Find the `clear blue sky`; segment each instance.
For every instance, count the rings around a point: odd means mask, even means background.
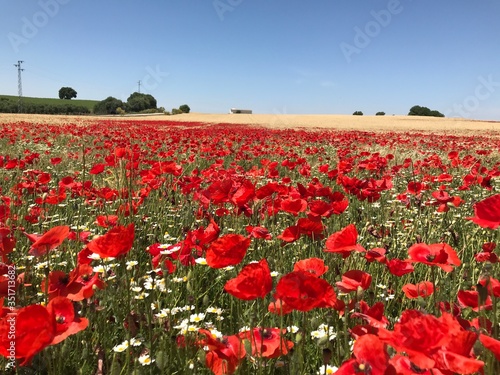
[[[141,92],[151,93],[166,110],[187,103],[194,112],[225,113],[232,107],[248,108],[257,113],[320,113],[350,114],[359,109],[366,115],[381,111],[391,114],[406,114],[412,105],[423,105],[452,116],[500,121],[500,1],[496,0],[316,0],[151,0],[147,1],[115,0],[0,0],[0,94],[17,95],[17,73],[14,63],[23,59],[23,92],[25,96],[57,97],[60,86],[70,86],[76,90],[80,99],[103,99],[110,95],[124,100],[139,87],[137,81],[142,80]]]

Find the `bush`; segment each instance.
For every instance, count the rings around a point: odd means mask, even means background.
[[[124,109],[122,108],[126,105],[120,100],[110,96],[102,101],[98,102],[94,107],[94,114],[117,114],[117,109],[119,108]]]
[[[183,113],[189,113],[190,111],[190,107],[186,104],[179,106],[179,110]]]
[[[363,116],[363,112],[361,111],[356,111],[352,114],[358,116]]]
[[[384,116],[385,114],[385,112],[384,112],[380,111],[382,112],[378,112],[377,111],[376,116]]]
[[[408,116],[422,116],[441,117],[445,117],[444,114],[443,114],[436,110],[431,110],[427,107],[423,107],[418,105],[414,105],[410,110],[408,114]]]
[[[135,92],[131,94],[127,100],[127,110],[130,112],[140,112],[145,110],[154,109],[156,110],[157,106],[157,101],[152,95]]]
[[[171,112],[172,115],[182,114],[183,113],[180,109],[176,108],[173,108]]]

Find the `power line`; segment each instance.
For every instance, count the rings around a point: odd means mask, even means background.
[[[13,65],[18,68],[18,97],[19,95],[18,104],[18,113],[22,113],[23,112],[22,91],[22,85],[21,72],[25,70],[21,68],[21,64],[25,61],[18,61],[18,63]]]
[[[138,84],[138,93],[142,92],[140,90],[141,86],[141,82],[139,79]]]

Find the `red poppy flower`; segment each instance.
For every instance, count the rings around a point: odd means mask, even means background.
[[[300,234],[304,234],[312,238],[317,239],[322,239],[323,237],[324,225],[323,225],[320,217],[312,217],[310,218],[302,218],[298,219],[297,224]]]
[[[22,366],[28,365],[36,354],[46,347],[50,345],[56,334],[55,322],[45,307],[38,305],[31,305],[20,309],[13,314],[6,314],[0,321],[0,354],[7,358],[11,355],[11,351],[15,353],[15,358],[21,359],[20,364]],[[15,326],[16,330],[14,339],[9,335],[12,319],[15,319]],[[11,349],[13,340],[15,345]]]
[[[222,268],[239,264],[242,261],[251,242],[251,239],[238,234],[227,234],[212,242],[206,252],[206,260],[208,265],[213,268]]]
[[[434,375],[433,369],[430,370],[417,368],[417,366],[413,363],[411,361],[407,356],[397,354],[389,360],[390,365],[392,366],[396,374],[407,375]]]
[[[111,257],[115,258],[124,255],[129,252],[133,245],[135,234],[135,228],[133,223],[126,227],[122,226],[116,226],[103,235],[89,242],[87,246],[89,250],[103,258]]]
[[[273,283],[268,264],[266,259],[262,259],[259,263],[251,263],[245,266],[238,275],[237,277],[230,280],[224,286],[225,291],[237,298],[244,300],[251,300],[259,298],[263,298],[271,291]]]
[[[68,237],[70,230],[69,226],[58,226],[52,228],[41,236],[36,238],[30,249],[29,254],[36,256],[43,256],[49,251],[57,247]],[[28,235],[29,240],[33,240],[33,235]]]
[[[485,262],[487,261],[491,263],[496,263],[500,260],[498,260],[498,256],[493,252],[496,247],[496,243],[494,242],[489,242],[484,244],[483,243],[482,249],[483,251],[478,253],[474,255],[476,261],[481,262]]]
[[[360,336],[355,342],[353,350],[354,358],[343,363],[341,367],[337,370],[336,374],[345,375],[367,374],[376,375],[384,375],[389,366],[389,356],[386,344],[379,339],[376,335],[370,334]]]
[[[214,220],[210,218],[210,222],[206,228],[202,227],[198,228],[197,230],[189,231],[187,235],[186,234],[186,239],[193,244],[200,247],[204,247],[214,241],[219,237],[220,232],[220,228]]]
[[[306,211],[307,207],[307,201],[306,201],[302,199],[295,199],[289,198],[287,199],[282,201],[281,204],[281,209],[286,212],[293,214],[291,215],[297,216],[299,212],[302,212]]]
[[[65,296],[69,293],[77,293],[79,289],[79,285],[70,281],[69,275],[62,271],[55,270],[50,272],[47,279],[43,279],[40,285],[42,292],[48,292],[49,300],[54,298],[57,296]]]
[[[411,261],[439,267],[446,272],[450,272],[453,270],[453,266],[460,266],[461,262],[456,253],[447,243],[441,243],[428,245],[424,243],[417,243],[409,248],[408,252]]]
[[[463,309],[468,307],[473,309],[472,310],[477,312],[481,310],[491,310],[493,305],[492,306],[492,301],[491,297],[487,294],[485,301],[480,301],[480,295],[478,291],[472,290],[460,290],[457,295],[457,300],[459,304]]]
[[[365,257],[366,261],[370,263],[374,261],[376,261],[379,263],[386,264],[387,260],[385,256],[386,250],[387,249],[381,248],[375,248],[368,250],[365,255]]]
[[[99,174],[103,172],[105,167],[105,164],[97,163],[99,164],[96,164],[90,169],[89,174],[95,175]]]
[[[396,276],[400,277],[406,274],[410,273],[414,271],[414,266],[409,262],[405,260],[401,260],[396,258],[388,261],[387,261],[386,265],[389,270],[390,273]]]
[[[477,337],[474,333],[465,331],[451,314],[444,312],[440,318],[414,310],[405,310],[401,316],[399,322],[394,325],[394,331],[390,332],[382,328],[377,332],[381,340],[390,345],[399,352],[405,352],[413,364],[421,369],[431,369],[436,368],[440,370],[470,374],[474,373],[482,366],[482,362],[469,357],[473,345]],[[458,371],[457,366],[464,366]]]
[[[94,272],[92,268],[87,264],[82,264],[78,266],[68,274],[62,271],[53,271],[49,273],[48,282],[47,286],[47,279],[42,280],[41,285],[41,289],[43,292],[48,291],[49,301],[59,296],[66,297],[73,301],[81,301],[91,297],[94,293],[94,289],[103,289],[105,285],[99,278],[99,274]]]
[[[341,253],[343,257],[347,257],[353,250],[362,252],[366,250],[361,245],[357,244],[358,234],[356,228],[354,224],[350,224],[342,230],[335,233],[328,237],[326,241],[326,247],[325,252],[336,252]]]
[[[300,228],[296,225],[286,227],[282,234],[278,235],[277,238],[287,243],[290,243],[295,241],[299,239],[301,235]]]
[[[408,183],[406,192],[410,194],[416,195],[420,195],[421,191],[425,189],[425,185],[421,182],[416,181],[412,181]]]
[[[468,220],[470,220],[484,228],[488,228],[495,229],[500,226],[500,194],[496,194],[485,199],[479,202],[474,205],[474,210],[475,216],[466,218]]]
[[[328,218],[332,215],[333,211],[332,205],[322,200],[316,200],[309,202],[309,209],[310,211],[306,214],[313,216],[320,216]]]
[[[50,161],[52,165],[56,165],[62,162],[62,158],[58,157],[53,157],[55,158],[51,158]]]
[[[423,313],[416,310],[404,310],[399,322],[394,325],[394,330],[391,332],[381,328],[378,333],[382,341],[390,345],[400,352],[405,352],[413,363],[421,369],[433,368],[435,364],[435,360],[431,358],[444,346],[448,344],[451,339],[451,329],[444,318],[439,319],[432,315]],[[443,313],[443,318],[446,314],[447,313]]]
[[[365,301],[361,300],[359,303],[360,312],[356,312],[350,315],[353,318],[359,318],[363,319],[371,326],[377,328],[385,328],[389,322],[387,318],[384,315],[384,303],[380,302],[375,303],[371,308]]]
[[[494,297],[500,298],[500,281],[490,276],[482,276],[478,282],[477,288],[480,289],[481,287],[485,289],[490,296],[496,296]]]
[[[0,252],[1,260],[4,262],[8,263],[8,259],[7,254],[11,253],[15,247],[16,243],[16,239],[13,236],[10,229],[3,227],[5,228],[0,228]]]
[[[42,184],[46,184],[50,182],[51,180],[51,176],[50,174],[46,172],[42,172],[42,173],[38,175],[37,180],[38,183]]]
[[[387,368],[388,364],[389,356],[386,345],[375,335],[368,334],[358,338],[354,344],[353,353],[358,363],[358,369],[363,370],[369,370],[370,373],[374,375],[378,373],[383,374]]]
[[[435,362],[434,367],[445,373],[462,374],[477,374],[482,372],[484,366],[484,362],[471,356],[472,349],[478,337],[477,333],[468,331],[461,331],[450,335],[450,342],[435,354],[431,357]]]
[[[197,346],[209,348],[205,358],[205,365],[216,375],[229,375],[234,373],[237,369],[241,361],[246,355],[246,350],[239,336],[234,335],[230,336],[224,336],[222,339],[214,338],[209,330],[201,329],[198,332],[206,337],[196,342]]]
[[[289,350],[294,346],[293,342],[287,340],[282,336],[286,333],[286,329],[272,328],[261,328],[257,327],[249,331],[242,332],[239,336],[243,339],[250,340],[252,351],[252,355],[267,358],[276,358],[282,355],[288,354]]]
[[[336,283],[339,290],[344,293],[348,293],[354,291],[358,291],[358,289],[364,290],[368,289],[370,285],[372,280],[372,276],[368,273],[358,270],[350,270],[342,275],[342,281]]]
[[[286,303],[279,299],[275,300],[277,301],[271,302],[268,306],[268,311],[274,314],[279,315],[285,315],[291,313],[294,309],[286,304]]]
[[[414,299],[420,297],[424,298],[429,296],[433,294],[434,290],[434,284],[428,281],[424,281],[417,284],[413,284],[409,283],[403,286],[402,289],[408,299]]]
[[[69,336],[77,333],[87,328],[89,321],[85,318],[80,318],[76,313],[72,302],[70,299],[63,297],[57,297],[52,299],[47,306],[47,310],[56,324],[56,329],[55,336],[52,341],[51,345],[57,344],[65,339]]]
[[[116,215],[98,215],[96,219],[96,224],[101,227],[104,228],[113,227],[117,225],[118,223],[118,216]]]
[[[84,248],[78,252],[77,257],[77,264],[90,264],[92,261],[91,257],[93,253],[87,247]]]
[[[272,237],[268,230],[266,228],[258,226],[246,226],[245,228],[247,232],[248,232],[250,237],[255,238],[269,240],[273,239],[272,238]]]
[[[1,202],[0,205],[0,223],[1,223],[5,224],[7,219],[9,218],[11,213],[10,210],[9,204],[8,204],[5,202]]]
[[[283,301],[287,305],[292,308],[301,311],[308,311],[314,308],[319,308],[328,307],[335,308],[337,300],[333,287],[326,281],[318,278],[309,272],[303,271],[295,271],[281,277],[276,287],[276,292],[274,297]]]
[[[493,353],[498,362],[499,360],[500,362],[500,341],[493,338],[484,334],[480,334],[479,337],[480,342],[484,345],[485,349],[486,348]]]
[[[231,196],[231,201],[235,206],[239,207],[243,206],[249,202],[250,200],[254,198],[255,194],[255,187],[253,183],[249,180],[244,180],[241,184]]]
[[[297,261],[294,265],[293,271],[305,271],[311,273],[317,277],[321,276],[327,272],[329,267],[325,265],[324,260],[317,258],[309,258],[303,260]]]

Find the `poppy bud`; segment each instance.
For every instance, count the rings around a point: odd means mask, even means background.
[[[162,370],[166,367],[167,363],[167,357],[163,351],[158,351],[155,358],[155,363],[157,367],[161,370]]]
[[[363,298],[364,290],[362,286],[358,286],[357,289],[356,293],[357,297],[357,300],[362,300]]]
[[[252,346],[250,341],[248,340],[243,340],[244,345],[246,353],[252,353]]]
[[[319,347],[324,347],[322,346],[328,345],[329,339],[328,335],[326,335],[322,337],[317,341],[317,343]]]
[[[295,344],[299,344],[303,339],[303,336],[300,332],[296,334],[295,337]]]

